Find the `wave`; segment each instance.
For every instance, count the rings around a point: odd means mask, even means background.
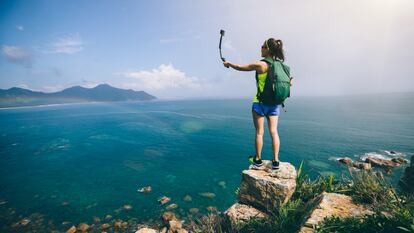
[[[327,159],[330,161],[338,161],[340,158],[344,158],[342,157],[332,156]],[[344,157],[346,157],[345,155]]]

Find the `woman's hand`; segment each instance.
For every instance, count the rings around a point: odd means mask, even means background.
[[[231,63],[228,61],[224,61],[223,64],[226,68],[229,68]]]

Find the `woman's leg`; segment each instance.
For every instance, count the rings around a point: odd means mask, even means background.
[[[275,161],[279,161],[278,154],[279,154],[280,142],[280,141],[277,129],[278,120],[278,116],[269,116],[268,118],[268,122],[269,132],[271,136],[272,142],[272,146],[273,150],[274,158]]]
[[[253,120],[256,132],[255,137],[255,142],[256,156],[256,160],[260,159],[261,157],[262,148],[263,144],[264,124],[264,117],[259,115],[253,110],[252,111]]]

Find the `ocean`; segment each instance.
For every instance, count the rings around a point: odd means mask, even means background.
[[[0,110],[0,223],[3,230],[24,218],[40,218],[39,223],[47,225],[50,229],[67,230],[72,224],[77,225],[82,222],[91,224],[97,216],[104,223],[107,215],[126,221],[133,218],[140,222],[156,222],[167,204],[176,203],[178,208],[171,210],[184,219],[192,208],[198,208],[201,214],[207,213],[207,208],[212,206],[223,212],[236,201],[235,191],[240,183],[242,169],[247,169],[249,164],[247,157],[254,154],[254,129],[251,113],[251,99],[224,99],[220,100],[186,100],[138,102],[88,103],[5,109]],[[279,120],[279,133],[281,140],[280,160],[289,162],[298,167],[301,161],[305,162],[306,171],[313,177],[323,174],[347,175],[347,169],[337,162],[336,158],[347,156],[357,160],[369,156],[385,157],[400,156],[409,159],[414,153],[414,92],[393,94],[323,97],[293,97],[288,100]],[[271,160],[272,154],[269,134],[266,130],[262,158]],[[396,184],[404,168],[396,168],[388,178],[391,183]],[[171,201],[165,205],[159,204],[157,200],[163,196],[171,197]],[[141,193],[136,190],[146,186],[153,187],[151,193]]]

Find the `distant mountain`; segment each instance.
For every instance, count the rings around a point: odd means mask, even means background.
[[[137,101],[135,100],[144,101],[153,100],[157,98],[143,91],[126,90],[113,87],[107,84],[101,84],[93,88],[86,88],[79,86],[74,86],[58,92],[50,93],[46,93],[15,87],[5,90],[0,88],[0,107],[24,106],[29,105],[37,105],[59,103],[88,102],[92,101],[96,102],[127,101]]]
[[[16,87],[12,87],[12,88],[6,90],[2,89],[0,89],[0,98],[7,98],[26,97],[45,97],[48,95],[45,93],[41,92],[33,91],[26,89]]]

